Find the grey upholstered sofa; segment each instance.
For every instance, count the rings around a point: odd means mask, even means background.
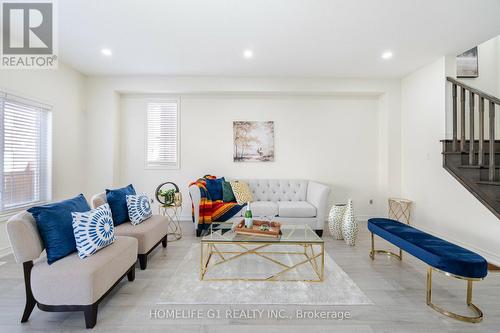
[[[251,204],[251,208],[254,218],[273,216],[273,221],[280,222],[286,224],[307,224],[321,236],[326,218],[328,201],[330,190],[328,186],[314,181],[291,179],[237,179],[248,183],[253,195],[254,200]],[[194,223],[198,225],[199,214],[200,192],[198,187],[193,185],[189,189],[190,194],[194,208]],[[235,221],[242,219],[245,208],[230,220]]]
[[[51,312],[84,311],[86,327],[91,329],[96,324],[98,304],[119,281],[127,274],[129,282],[135,279],[135,264],[137,260],[138,241],[134,238],[128,237],[117,237],[114,243],[102,249],[88,258],[80,259],[75,252],[49,265],[45,255],[41,255],[44,250],[44,246],[35,221],[31,214],[25,211],[12,216],[7,223],[7,231],[15,259],[17,263],[23,263],[26,297],[26,304],[21,322],[27,321],[36,304],[41,310]]]
[[[164,248],[167,247],[168,219],[166,217],[159,215],[153,215],[152,217],[137,225],[133,225],[130,223],[123,223],[115,227],[114,232],[116,236],[127,236],[136,238],[138,241],[138,257],[141,270],[145,270],[147,267],[147,255],[151,252],[161,243]],[[92,196],[91,203],[94,209],[106,203],[106,195],[104,192]]]

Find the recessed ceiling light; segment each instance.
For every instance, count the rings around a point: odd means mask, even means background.
[[[386,52],[382,53],[382,58],[385,59],[391,59],[393,57],[393,53],[390,51],[384,51]]]
[[[253,51],[249,49],[248,49],[243,52],[243,56],[247,59],[249,59],[253,57]]]
[[[106,56],[108,56],[108,57],[112,55],[112,51],[111,50],[107,48],[103,48],[102,50],[101,48],[101,53]]]

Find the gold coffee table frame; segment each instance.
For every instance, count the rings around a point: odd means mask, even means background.
[[[256,238],[249,236],[237,235],[232,231],[228,231],[226,235],[219,231],[211,235],[204,237],[201,241],[200,266],[200,280],[205,281],[287,281],[320,282],[324,281],[324,241],[315,234],[314,231],[307,226],[289,226],[292,228],[286,228],[282,229],[283,234],[280,239],[270,238],[267,240],[262,237]],[[273,263],[282,269],[278,272],[272,273],[266,278],[232,277],[222,278],[214,278],[206,277],[207,271],[212,271],[219,266],[249,255],[254,255],[265,259]],[[312,271],[318,278],[311,278],[303,279],[297,278],[289,279],[284,276],[286,273],[308,264],[310,264]],[[269,257],[274,254],[295,256],[302,257],[299,261],[292,264],[288,264],[275,258]],[[296,247],[300,250],[292,251],[288,250],[284,251],[276,251],[271,248],[280,246]],[[228,251],[221,248],[222,245],[229,245],[241,249],[240,251]],[[300,237],[303,232],[304,237]],[[319,246],[319,250],[314,248]],[[293,237],[294,233],[297,237]]]

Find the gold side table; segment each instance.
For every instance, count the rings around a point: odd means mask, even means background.
[[[179,217],[182,211],[182,206],[168,205],[170,206],[159,205],[159,214],[167,217],[168,221],[168,231],[167,235],[168,241],[174,241],[178,240],[182,238],[182,231],[180,223],[180,219]]]
[[[413,202],[411,200],[400,198],[389,198],[388,201],[389,208],[388,217],[391,219],[396,220],[403,223],[410,224],[411,220],[411,207]]]

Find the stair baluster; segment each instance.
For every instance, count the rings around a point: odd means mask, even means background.
[[[474,138],[475,140],[474,133],[474,109],[475,99],[473,91],[469,91],[469,165],[474,165],[475,161],[475,149]]]
[[[478,158],[478,165],[483,167],[484,163],[484,97],[479,96],[479,131]]]
[[[458,127],[457,120],[458,122],[457,115],[457,86],[456,84],[452,84],[452,101],[453,107],[452,111],[453,123],[453,137],[452,150],[455,152],[459,151],[458,150],[458,137],[457,130],[458,132]]]
[[[471,86],[452,77],[447,77],[447,83],[452,87],[447,87],[447,103],[450,107],[447,111],[446,125],[453,125],[453,129],[446,128],[446,132],[451,134],[443,141],[443,167],[500,220],[500,147],[500,140],[496,140],[495,134],[500,126],[496,119],[496,112],[500,105],[500,97],[495,96]]]
[[[465,151],[465,141],[466,143],[465,134],[465,130],[466,126],[465,121],[465,88],[461,87],[460,104],[461,105],[460,110],[460,121],[461,129],[460,133],[461,137],[460,142],[460,151],[463,152]]]
[[[490,101],[489,104],[489,181],[495,181],[495,105],[493,101]]]

